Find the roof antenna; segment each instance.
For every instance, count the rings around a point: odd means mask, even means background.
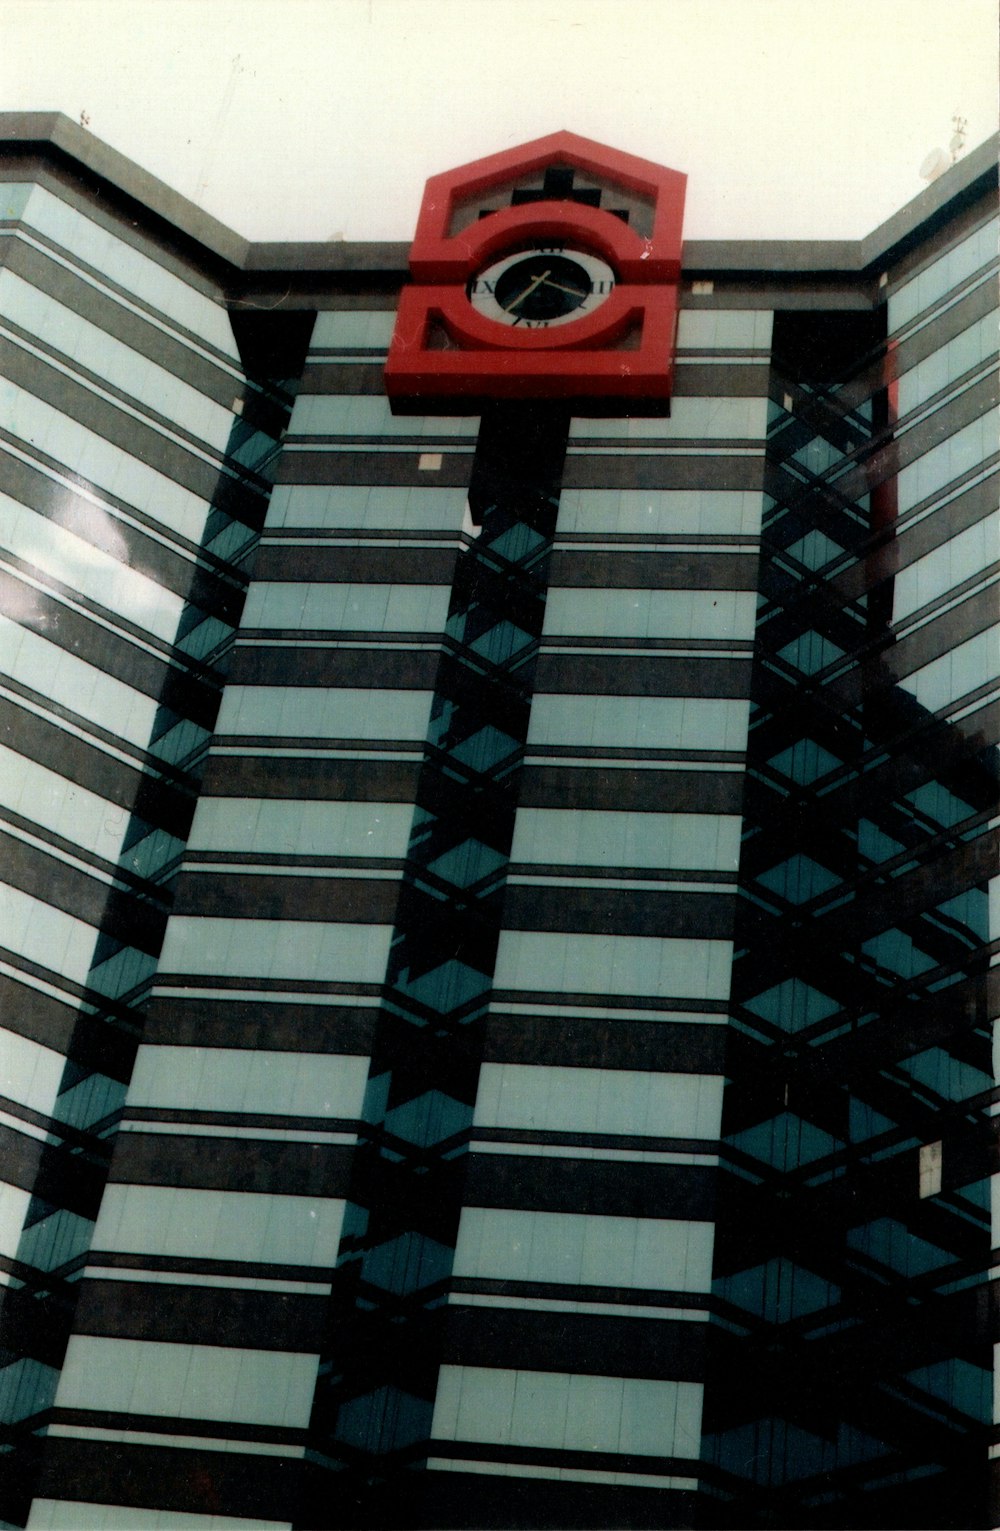
[[[956,162],[964,147],[967,133],[967,120],[956,111],[951,118],[953,132],[947,150],[937,146],[928,153],[921,164],[919,171],[920,177],[928,182],[933,182]]]

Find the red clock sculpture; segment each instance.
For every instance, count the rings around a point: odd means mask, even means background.
[[[413,283],[403,289],[385,374],[387,391],[394,413],[469,413],[496,399],[547,399],[571,402],[575,413],[666,413],[671,389],[686,176],[568,133],[561,132],[434,177],[427,184],[409,262]]]

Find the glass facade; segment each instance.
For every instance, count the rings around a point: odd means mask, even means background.
[[[8,144],[0,190],[0,474],[4,824],[2,1328],[3,1525],[52,1528],[422,1526],[984,1526],[992,1523],[991,1179],[994,1168],[989,970],[996,934],[997,225],[987,163],[950,198],[937,186],[867,265],[761,272],[742,256],[684,297],[670,418],[571,419],[553,408],[497,404],[480,417],[392,416],[381,385],[400,277],[381,248],[322,274],[292,246],[248,259],[192,215],[175,226]]]

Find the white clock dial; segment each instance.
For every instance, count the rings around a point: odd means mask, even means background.
[[[612,294],[615,283],[614,271],[604,260],[587,252],[561,246],[546,246],[512,253],[492,263],[469,282],[467,290],[470,303],[483,316],[512,327],[527,329],[546,328],[570,323],[592,312]]]

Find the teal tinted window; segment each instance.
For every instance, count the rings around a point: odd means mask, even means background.
[[[462,527],[467,493],[464,489],[337,485],[320,487],[278,485],[273,489],[266,522],[270,529],[284,526],[358,530],[398,528],[457,531]]]
[[[729,988],[731,942],[709,940],[689,941],[681,939],[580,934],[518,932],[506,930],[501,933],[495,972],[495,987],[575,993],[667,997],[725,998]]]
[[[25,210],[25,221],[64,248],[72,251],[75,258],[105,273],[121,286],[236,361],[238,357],[227,314],[221,303],[190,287],[178,276],[64,203],[45,188],[36,187]]]
[[[686,698],[649,698],[614,696],[589,697],[540,693],[533,699],[528,744],[538,749],[546,744],[626,747],[631,745],[654,749],[742,750],[746,743],[748,703],[741,700]]]
[[[567,809],[531,809],[522,807],[517,814],[511,857],[512,862],[632,868],[699,868],[735,871],[738,857],[740,820],[734,816],[640,813]]]
[[[998,225],[995,219],[987,223],[941,258],[928,266],[909,282],[902,285],[889,299],[889,322],[891,331],[898,330],[974,274],[996,260],[998,251]]]
[[[393,332],[395,317],[394,312],[363,311],[335,312],[325,311],[317,314],[311,340],[311,349],[346,348],[387,349]]]
[[[382,983],[392,929],[382,925],[330,924],[307,921],[201,918],[174,914],[169,922],[160,965],[164,972],[363,983]]]
[[[570,635],[658,638],[665,637],[722,639],[733,638],[749,639],[753,636],[757,601],[754,592],[612,589],[600,591],[559,587],[549,590],[544,621],[545,636]]]
[[[1000,515],[995,512],[900,571],[895,577],[893,613],[896,622],[965,581],[983,573],[996,561],[1000,547]]]
[[[772,314],[765,310],[708,309],[682,309],[678,319],[677,346],[679,350],[736,350],[751,349],[766,350],[770,347],[772,328]]]
[[[448,587],[408,584],[269,583],[258,581],[251,585],[243,617],[243,628],[301,629],[306,631],[441,632],[446,624],[450,591]]]
[[[27,205],[28,200],[35,188],[34,183],[27,183],[5,182],[0,184],[0,220],[15,220],[20,219]]]
[[[691,534],[720,535],[739,533],[755,534],[760,528],[762,497],[759,492],[716,490],[673,490],[647,491],[604,489],[565,490],[561,496],[557,536],[571,532],[622,533],[633,535]]]
[[[355,435],[423,437],[460,436],[474,436],[478,428],[478,417],[446,416],[397,416],[392,414],[388,400],[384,397],[363,395],[302,395],[296,400],[289,427],[291,435]]]

